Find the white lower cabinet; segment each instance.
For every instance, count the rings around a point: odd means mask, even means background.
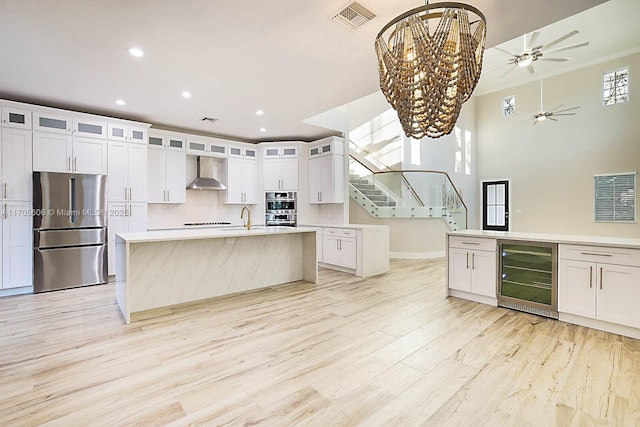
[[[470,237],[448,236],[448,286],[449,290],[464,292],[466,294],[454,296],[468,297],[468,299],[475,299],[467,295],[476,295],[481,297],[477,301],[497,303],[497,243],[496,239]],[[488,296],[491,300],[484,298]]]
[[[558,264],[558,312],[565,313],[636,328],[640,328],[640,311],[637,306],[640,296],[640,251],[628,249],[624,250],[608,248],[565,245],[559,245],[560,258]],[[607,262],[602,262],[598,260],[616,261],[627,265],[614,264]]]
[[[357,253],[356,230],[350,229],[325,228],[323,231],[322,258],[323,263],[334,265],[351,269],[356,269],[357,265]]]
[[[115,233],[138,232],[146,232],[148,223],[147,215],[148,209],[147,203],[108,203],[108,210],[108,275],[115,275]]]
[[[0,257],[2,261],[2,279],[0,288],[7,289],[32,286],[33,242],[32,232],[33,226],[32,217],[29,213],[32,207],[32,202],[2,202],[2,219],[0,229],[1,242]]]

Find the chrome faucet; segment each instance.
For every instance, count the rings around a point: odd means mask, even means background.
[[[243,219],[243,216],[246,209],[248,216],[247,222],[243,225],[248,229],[246,230],[251,230],[251,215],[250,210],[248,207],[244,206],[242,209],[241,214],[241,219]]]

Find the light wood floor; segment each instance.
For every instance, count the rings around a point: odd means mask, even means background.
[[[388,426],[435,425],[439,426],[572,425],[640,426],[640,341],[495,307],[444,297],[444,261],[393,261],[389,274],[366,280],[322,269],[319,285],[296,283],[239,295],[224,297],[124,325],[114,300],[114,285],[110,285],[0,299],[0,426],[26,425],[95,426],[133,425]]]

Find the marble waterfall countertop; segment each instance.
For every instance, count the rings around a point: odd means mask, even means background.
[[[185,229],[116,234],[116,299],[126,323],[136,319],[138,313],[161,308],[159,315],[172,311],[167,308],[175,305],[302,280],[316,284],[318,276],[316,245],[316,232],[313,228],[295,227],[262,227],[249,230],[238,227],[229,227],[214,229]]]
[[[566,235],[541,233],[509,232],[476,230],[464,230],[448,232],[448,235],[454,236],[473,237],[480,237],[502,239],[555,243],[568,244],[576,244],[592,246],[619,247],[626,248],[640,249],[640,239],[634,238],[601,237],[597,236]]]
[[[199,239],[224,238],[265,235],[286,234],[295,234],[309,232],[315,232],[315,229],[303,227],[279,227],[273,226],[269,227],[261,226],[252,227],[249,231],[243,226],[230,226],[226,225],[221,227],[201,228],[203,227],[190,227],[152,230],[145,232],[121,233],[118,234],[124,241],[132,243],[162,241]]]

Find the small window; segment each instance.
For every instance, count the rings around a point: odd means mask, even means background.
[[[594,210],[595,222],[635,222],[636,190],[636,172],[632,173],[628,173],[604,175],[598,175],[594,176],[595,185],[594,188]]]
[[[515,96],[507,96],[502,99],[502,115],[503,117],[507,117],[515,114]]]
[[[604,73],[603,78],[603,106],[611,105],[619,103],[628,102],[629,98],[629,75],[628,68],[624,68]]]

